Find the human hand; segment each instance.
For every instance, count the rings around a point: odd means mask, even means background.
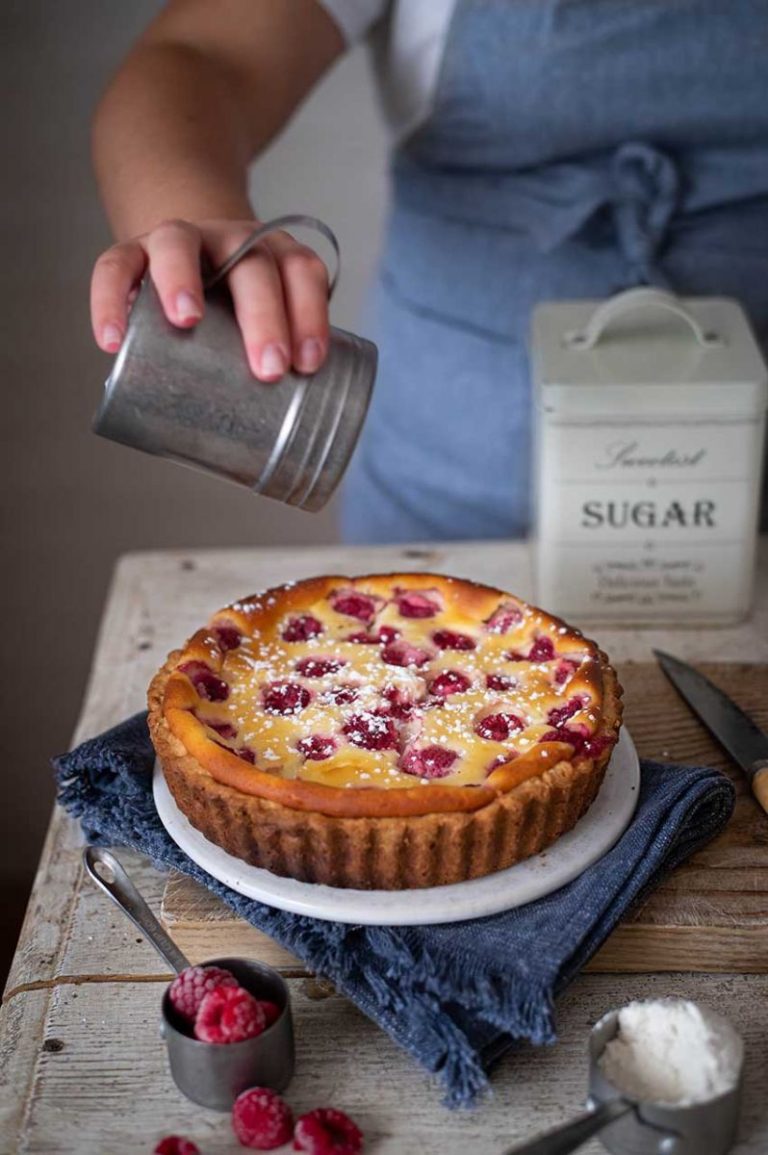
[[[278,381],[291,366],[302,373],[315,373],[326,357],[329,337],[327,269],[317,254],[284,232],[277,232],[264,239],[233,268],[227,279],[251,370],[262,382]],[[98,257],[94,267],[91,286],[91,319],[96,342],[103,351],[117,353],[124,338],[130,304],[145,273],[150,274],[169,322],[181,328],[192,328],[201,320],[205,308],[200,260],[204,253],[214,269],[222,264],[259,224],[252,220],[207,220],[195,223],[173,219],[140,236],[113,245]]]

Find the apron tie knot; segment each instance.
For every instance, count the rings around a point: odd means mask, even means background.
[[[644,142],[631,142],[618,147],[611,161],[612,205],[613,220],[619,246],[638,282],[663,285],[667,282],[656,265],[656,257],[666,238],[670,221],[679,205],[681,193],[681,178],[676,164],[669,155]]]

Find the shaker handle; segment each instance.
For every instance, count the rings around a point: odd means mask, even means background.
[[[675,315],[687,323],[699,345],[705,349],[720,346],[724,343],[720,335],[705,330],[697,319],[683,304],[678,297],[669,292],[649,287],[639,287],[624,291],[601,304],[593,313],[583,329],[566,333],[564,337],[565,344],[574,349],[586,351],[593,349],[613,323],[620,318],[641,309],[656,308]]]
[[[329,226],[317,218],[300,214],[289,214],[260,225],[242,243],[205,281],[204,286],[206,292],[220,283],[237,263],[266,236],[284,228],[302,226],[318,231],[330,243],[336,258],[336,266],[329,282],[328,297],[331,298],[338,281],[341,261],[340,248],[337,238]]]

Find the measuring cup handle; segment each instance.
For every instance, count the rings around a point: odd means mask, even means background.
[[[164,960],[178,974],[191,964],[169,937],[133,884],[118,859],[107,850],[93,846],[87,846],[83,853],[84,867],[95,884],[114,902],[142,933]]]
[[[611,1122],[621,1117],[634,1109],[632,1104],[622,1099],[616,1099],[605,1103],[593,1110],[588,1111],[565,1125],[508,1150],[504,1155],[566,1155],[576,1149]]]
[[[206,279],[204,287],[207,292],[221,282],[237,263],[263,239],[268,235],[284,228],[297,227],[306,227],[319,232],[330,243],[336,258],[336,267],[329,281],[328,298],[332,296],[338,280],[341,260],[339,242],[330,227],[317,218],[301,214],[289,214],[258,226],[232,254]]]

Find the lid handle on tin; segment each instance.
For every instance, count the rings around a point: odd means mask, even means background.
[[[663,310],[680,318],[687,323],[697,343],[706,349],[723,345],[723,340],[720,335],[705,330],[697,319],[673,293],[650,287],[639,287],[630,289],[611,298],[598,306],[583,329],[566,333],[564,338],[565,344],[573,349],[587,351],[593,349],[613,323],[622,317],[643,309],[653,308]]]
[[[259,225],[227,259],[224,263],[207,278],[204,285],[206,292],[218,285],[242,258],[249,252],[266,236],[281,229],[300,226],[312,229],[320,233],[330,243],[336,258],[336,267],[329,281],[328,298],[332,296],[337,283],[340,270],[340,247],[337,239],[330,227],[317,218],[300,214],[290,214]]]

